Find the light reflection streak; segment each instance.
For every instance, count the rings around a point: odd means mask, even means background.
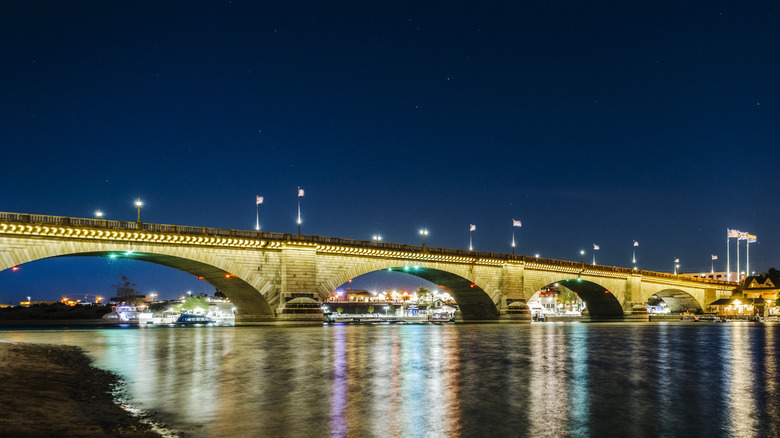
[[[346,341],[346,329],[342,326],[334,328],[333,341],[333,379],[331,384],[330,411],[329,422],[330,436],[335,437],[341,437],[346,436],[347,430],[347,425],[345,419],[347,404],[348,389],[347,378]]]
[[[531,347],[531,373],[529,389],[529,410],[535,414],[530,415],[530,436],[539,437],[563,436],[566,432],[566,419],[569,409],[567,397],[563,396],[570,391],[565,377],[566,371],[565,351],[560,344],[561,339],[557,335],[562,328],[557,324],[545,324],[542,328],[541,342],[535,342]]]
[[[728,377],[727,396],[729,403],[726,415],[728,419],[727,428],[731,437],[750,437],[755,436],[756,422],[755,407],[753,389],[751,346],[749,336],[750,326],[745,323],[734,323],[730,335],[730,352],[725,369]]]
[[[590,435],[589,426],[589,414],[590,402],[589,381],[588,357],[587,332],[583,327],[574,327],[573,334],[568,337],[567,350],[571,359],[567,362],[571,370],[571,379],[568,390],[571,415],[568,419],[569,427],[572,436],[580,436],[584,437]]]

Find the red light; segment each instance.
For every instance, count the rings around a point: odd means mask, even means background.
[[[605,290],[605,293],[608,294],[611,292],[609,290]]]
[[[18,266],[14,266],[10,269],[12,269],[13,272],[14,270],[14,272],[19,270],[20,268]]]
[[[472,283],[470,286],[472,288],[476,287],[476,285]]]
[[[205,279],[201,276],[197,276],[196,278],[200,280],[204,280]]]

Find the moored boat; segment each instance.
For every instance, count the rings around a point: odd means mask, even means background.
[[[189,314],[181,314],[175,323],[178,324],[190,325],[199,324],[213,324],[215,321],[207,316],[203,315]]]
[[[112,307],[112,312],[105,314],[102,318],[106,323],[117,324],[127,324],[138,325],[151,324],[153,316],[152,312],[149,312],[147,306],[140,306],[121,305]]]

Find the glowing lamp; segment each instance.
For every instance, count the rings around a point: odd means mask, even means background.
[[[14,266],[10,269],[13,271],[14,271],[14,272],[19,270],[20,268],[18,266]]]

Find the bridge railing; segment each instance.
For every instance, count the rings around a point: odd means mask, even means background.
[[[674,274],[600,265],[594,265],[581,262],[569,261],[520,255],[423,246],[394,243],[341,238],[260,231],[159,224],[86,218],[76,218],[57,216],[4,212],[0,212],[0,220],[25,224],[38,225],[83,226],[96,228],[147,231],[161,233],[173,233],[193,235],[236,237],[251,239],[304,242],[366,248],[370,248],[474,258],[479,259],[491,259],[546,264],[567,267],[579,268],[584,271],[591,270],[618,273],[627,275],[634,274],[671,279],[680,279],[680,276]],[[732,285],[732,283],[719,280],[699,278],[688,278],[686,280],[704,283],[723,285]]]

